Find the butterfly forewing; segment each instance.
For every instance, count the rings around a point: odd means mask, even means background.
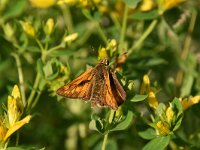
[[[93,107],[94,106],[98,105],[102,106],[106,106],[111,107],[111,108],[116,110],[123,102],[125,100],[126,94],[118,80],[115,74],[109,70],[107,62],[109,62],[105,59],[100,61],[95,67],[90,69],[86,71],[74,80],[68,84],[62,87],[57,90],[57,94],[68,98],[79,98],[85,100],[91,101]]]
[[[92,68],[88,70],[82,74],[74,80],[68,84],[58,89],[57,92],[58,95],[63,96],[67,98],[83,98],[87,95],[86,93],[88,92],[88,88],[90,87],[91,82],[90,82],[93,77],[94,73],[93,74],[93,70]]]

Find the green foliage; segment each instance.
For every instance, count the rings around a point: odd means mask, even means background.
[[[105,150],[130,149],[135,150],[142,149],[146,150],[179,149],[187,148],[200,149],[199,127],[200,121],[199,117],[200,85],[199,37],[200,33],[199,24],[199,1],[182,2],[178,0],[170,0],[166,1],[160,0],[126,0],[108,1],[104,0],[70,1],[59,0],[42,3],[38,0],[21,0],[17,1],[1,0],[0,7],[0,105],[0,149],[16,150],[35,149],[84,149]],[[109,67],[117,76],[127,94],[125,102],[116,110],[104,107],[90,107],[90,102],[86,103],[80,100],[64,99],[56,94],[57,89],[74,79],[89,68],[96,65],[99,58],[108,57],[110,63]],[[21,97],[16,98],[19,92],[11,93],[15,83],[19,88]],[[15,120],[15,126],[9,126],[11,119]],[[12,98],[12,102],[7,101]]]
[[[157,149],[161,150],[164,150],[167,146],[168,145],[170,140],[170,136],[166,136],[162,137],[158,137],[154,139],[148,143],[144,146],[143,150],[159,150]]]

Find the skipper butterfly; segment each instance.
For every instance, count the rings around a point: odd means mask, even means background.
[[[115,110],[117,110],[119,106],[123,103],[126,97],[126,93],[117,78],[114,72],[112,72],[108,66],[108,64],[109,64],[107,59],[102,59],[95,67],[91,68],[83,73],[75,79],[69,83],[63,86],[57,90],[57,94],[64,97],[68,98],[77,99],[81,99],[85,101],[90,101],[93,107],[94,106],[98,105],[102,106],[106,106],[111,108]]]

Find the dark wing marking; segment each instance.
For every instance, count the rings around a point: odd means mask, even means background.
[[[110,81],[112,92],[115,97],[115,98],[117,101],[118,106],[122,104],[124,101],[126,97],[126,93],[118,80],[116,76],[113,72],[110,72],[109,75]]]

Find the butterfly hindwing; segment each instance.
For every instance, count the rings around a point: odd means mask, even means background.
[[[126,93],[118,80],[115,74],[116,73],[110,72],[109,76],[110,78],[111,90],[112,88],[113,95],[115,95],[115,98],[117,102],[118,106],[122,104],[124,101],[126,97]]]

